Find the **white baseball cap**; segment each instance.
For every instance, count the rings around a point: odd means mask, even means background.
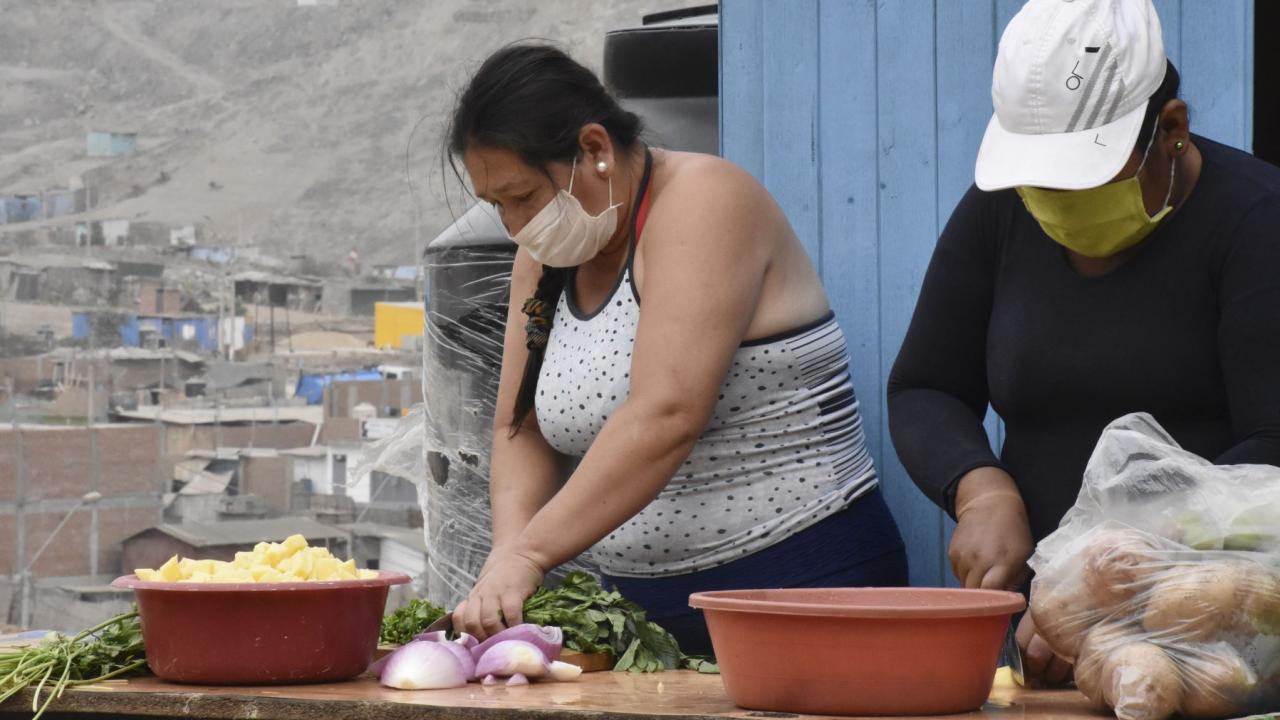
[[[975,175],[976,186],[987,192],[1021,185],[1070,190],[1092,188],[1109,182],[1127,162],[1138,136],[1150,96],[1161,86],[1167,65],[1160,22],[1151,0],[1029,0],[1009,23],[1001,39],[993,72],[992,93],[994,111],[978,153]]]

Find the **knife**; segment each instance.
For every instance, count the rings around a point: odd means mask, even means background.
[[[1019,686],[1025,686],[1023,662],[1020,648],[1017,642],[1014,623],[1012,619],[1007,627],[1002,654],[1003,664],[1009,667],[1014,682]]]
[[[440,631],[453,632],[453,623],[452,612],[446,612],[443,616],[430,624],[423,632],[427,633]]]

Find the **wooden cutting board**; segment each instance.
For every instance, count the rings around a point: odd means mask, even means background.
[[[567,650],[561,654],[559,660],[581,667],[584,672],[599,672],[612,670],[615,664],[612,656],[606,653],[583,653]],[[375,653],[375,660],[379,659],[395,650],[399,646],[391,645],[379,645]]]

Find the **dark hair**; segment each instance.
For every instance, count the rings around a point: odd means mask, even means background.
[[[579,155],[579,131],[589,123],[602,124],[614,143],[626,151],[638,144],[643,126],[638,116],[621,108],[593,72],[553,46],[526,42],[510,45],[492,54],[472,77],[458,99],[447,136],[449,160],[457,173],[456,158],[475,145],[510,150],[528,165],[545,171],[551,162],[570,162]],[[544,266],[534,296],[523,306],[529,317],[525,338],[529,353],[514,407],[510,433],[515,434],[533,407],[537,382],[556,304],[569,278],[569,270]]]
[[[1140,153],[1144,152],[1152,136],[1157,119],[1167,103],[1178,97],[1180,85],[1180,76],[1173,64],[1166,60],[1166,71],[1162,82],[1150,97],[1135,146],[1135,150]]]

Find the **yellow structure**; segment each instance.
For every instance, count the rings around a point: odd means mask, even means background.
[[[419,302],[376,302],[375,307],[375,345],[382,349],[402,349],[409,344],[408,338],[423,337],[425,317],[423,304]]]

